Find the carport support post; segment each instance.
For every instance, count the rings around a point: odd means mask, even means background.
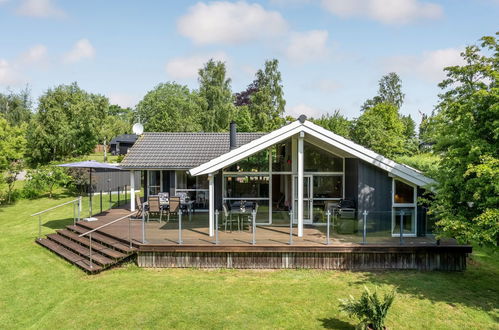
[[[210,173],[209,175],[208,173],[209,185],[209,236],[212,237],[214,236],[214,217],[215,213],[214,182],[214,173]]]
[[[133,212],[134,212],[136,207],[135,204],[135,171],[131,170],[130,173],[130,211]]]
[[[304,197],[303,195],[304,191],[303,187],[304,181],[304,132],[300,132],[298,139],[297,157],[298,177],[297,183],[298,187],[297,186],[298,203],[297,207],[298,215],[297,213],[298,227],[298,237],[303,237],[303,229],[304,207],[303,208],[304,201]]]

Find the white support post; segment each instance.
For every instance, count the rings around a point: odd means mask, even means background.
[[[208,174],[209,182],[209,236],[212,237],[214,236],[214,219],[215,213],[214,182],[214,175],[215,174],[212,173]]]
[[[135,202],[135,171],[131,170],[130,173],[130,211],[133,212],[134,212],[136,207]]]
[[[303,206],[304,202],[304,197],[303,195],[304,191],[303,187],[304,183],[304,132],[300,132],[298,139],[297,161],[298,171],[297,193],[298,197],[297,207],[298,213],[297,211],[298,229],[298,237],[303,237],[303,230],[304,210]]]

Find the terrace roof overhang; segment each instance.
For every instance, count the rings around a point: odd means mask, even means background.
[[[360,159],[388,172],[391,176],[398,177],[404,180],[419,186],[426,186],[434,183],[434,180],[424,175],[419,171],[410,167],[400,164],[332,132],[303,118],[304,116],[297,120],[291,123],[224,154],[196,167],[189,170],[189,173],[194,176],[212,174],[226,167],[250,156],[275,144],[299,134],[303,133],[330,145],[335,148],[340,150],[354,158]]]

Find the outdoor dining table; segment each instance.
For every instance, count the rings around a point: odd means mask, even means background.
[[[232,204],[230,209],[229,212],[233,215],[237,216],[238,221],[242,226],[244,231],[244,217],[248,217],[249,227],[249,229],[251,229],[252,217],[251,219],[252,213],[254,208],[251,206],[243,206],[242,208],[240,202],[236,202]]]

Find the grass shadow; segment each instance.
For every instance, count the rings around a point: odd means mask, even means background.
[[[322,326],[326,329],[355,329],[355,326],[354,326],[349,323],[336,318],[325,318],[323,319],[319,319],[319,320],[322,324]]]
[[[366,272],[364,280],[354,282],[355,285],[364,285],[368,283],[378,286],[382,286],[387,285],[396,287],[398,293],[410,295],[419,299],[427,299],[433,302],[441,302],[454,306],[459,304],[485,311],[497,322],[499,322],[499,318],[496,313],[499,303],[499,287],[497,279],[499,276],[498,268],[493,265],[482,262],[477,263],[472,260],[468,259],[468,270],[461,272],[449,272],[433,271],[429,272],[407,271],[386,271]]]
[[[48,221],[42,224],[43,227],[49,228],[54,230],[61,229],[62,229],[69,225],[73,225],[73,218],[65,218],[61,219],[56,219]]]

